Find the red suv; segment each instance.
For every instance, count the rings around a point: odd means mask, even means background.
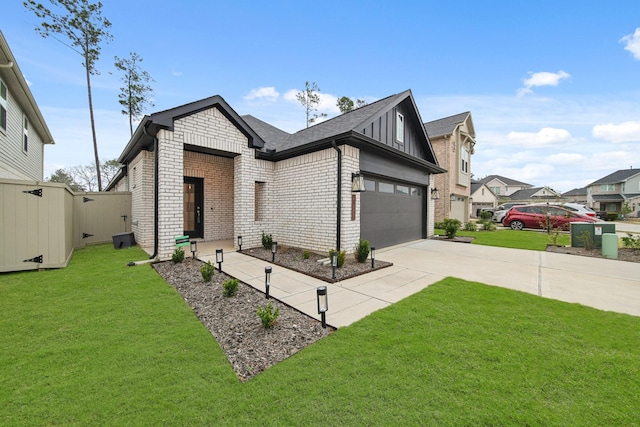
[[[538,228],[540,229],[549,227],[553,228],[559,228],[564,230],[568,230],[571,222],[597,222],[597,219],[576,213],[564,208],[557,206],[542,204],[537,205],[515,206],[509,210],[504,219],[504,225],[509,227],[514,230],[521,230],[524,228]]]

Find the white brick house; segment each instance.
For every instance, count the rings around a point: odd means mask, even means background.
[[[174,238],[184,234],[203,241],[228,240],[242,234],[244,248],[260,246],[262,230],[280,243],[324,252],[337,247],[351,252],[360,237],[367,239],[377,248],[433,235],[433,208],[429,196],[434,173],[445,172],[438,165],[410,91],[405,91],[290,135],[251,116],[239,116],[219,95],[168,110],[145,116],[118,160],[125,166],[108,188],[132,191],[132,227],[137,242],[143,247],[154,248],[154,254],[162,259],[168,258],[175,249]],[[362,172],[367,190],[361,193],[352,193],[352,174]]]

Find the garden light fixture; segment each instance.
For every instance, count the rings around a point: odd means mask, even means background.
[[[273,241],[272,244],[271,248],[272,256],[272,263],[275,262],[275,256],[277,249],[277,242]]]
[[[332,279],[335,280],[336,280],[336,269],[338,261],[337,260],[337,256],[338,258],[337,252],[333,252],[331,256],[332,275]]]
[[[359,171],[355,173],[352,173],[352,192],[362,192],[366,191],[364,182],[364,178]]]
[[[434,200],[438,200],[440,196],[439,194],[439,190],[435,187],[431,189],[431,199]]]
[[[216,249],[216,263],[217,261],[219,271],[222,272],[222,268],[221,267],[223,260],[223,249]]]
[[[370,249],[371,259],[371,268],[374,268],[375,266],[375,247],[371,247]]]
[[[242,250],[242,237],[240,234],[237,238],[237,241],[239,248],[240,253]]]
[[[197,251],[197,241],[193,240],[191,241],[190,242],[190,250],[192,254],[192,258],[195,259]]]
[[[270,278],[272,270],[272,266],[269,266],[265,267],[265,298],[269,300],[270,284]]]
[[[326,313],[328,310],[328,303],[327,286],[321,286],[317,288],[317,302],[318,312],[321,316],[322,327],[326,329]]]

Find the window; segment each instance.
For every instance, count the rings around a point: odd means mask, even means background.
[[[376,185],[375,181],[369,179],[365,179],[364,182],[365,186],[365,190],[368,191],[375,192],[376,190]]]
[[[500,187],[489,187],[489,188],[494,194],[499,195],[500,195]]]
[[[603,191],[615,191],[615,185],[613,184],[603,184],[600,186],[600,190]]]
[[[379,182],[378,184],[379,192],[384,193],[394,193],[394,185],[390,183],[383,182]]]
[[[23,121],[23,151],[26,153],[28,150],[28,137],[29,123],[28,119],[25,115]]]
[[[469,152],[466,147],[463,147],[461,151],[461,171],[467,173],[469,172]]]
[[[398,142],[404,142],[404,117],[400,112],[396,113],[396,138]]]
[[[3,81],[0,80],[0,129],[7,131],[7,90],[6,86]]]
[[[420,197],[422,194],[421,188],[416,188],[412,187],[411,190],[411,194],[412,196],[416,196]]]
[[[399,194],[403,194],[408,195],[409,193],[409,187],[407,186],[400,185],[396,185],[396,193]]]

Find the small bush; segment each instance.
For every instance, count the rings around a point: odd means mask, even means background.
[[[477,227],[475,223],[471,222],[466,222],[464,226],[464,230],[467,231],[477,231]]]
[[[356,259],[359,263],[364,263],[367,259],[370,251],[369,244],[368,240],[363,239],[359,239],[359,243],[356,246],[354,251],[354,255]]]
[[[303,253],[303,257],[305,260],[309,259],[311,255],[310,251],[306,250],[304,250]]]
[[[343,266],[346,260],[346,253],[344,250],[337,253],[337,267],[339,268]],[[333,249],[332,248],[329,252],[329,258],[331,259],[334,253],[336,253],[337,252]]]
[[[618,217],[618,213],[616,212],[612,213],[607,213],[606,220],[607,221],[616,221]]]
[[[495,231],[497,228],[495,224],[490,219],[488,220],[482,220],[480,223],[482,224],[484,232],[485,231]]]
[[[200,270],[202,276],[205,282],[210,282],[212,279],[215,273],[215,268],[211,263],[210,261],[206,261],[208,262],[204,264],[203,265]]]
[[[272,242],[273,244],[273,239],[271,234],[265,234],[264,230],[261,237],[262,245],[265,249],[271,250]]]
[[[279,315],[279,308],[274,310],[273,306],[270,301],[266,306],[262,306],[258,307],[257,311],[257,315],[260,317],[262,324],[264,328],[269,329],[273,327],[276,322]]]
[[[624,248],[629,248],[633,249],[640,250],[640,236],[635,236],[635,238],[632,234],[628,233],[627,232],[627,237],[622,237],[623,244]]]
[[[176,248],[173,253],[171,258],[173,263],[175,264],[183,262],[185,255],[185,251],[181,248]]]
[[[461,222],[457,219],[455,219],[445,218],[444,223],[444,228],[446,236],[450,239],[454,238],[460,228]]]
[[[237,293],[238,289],[238,280],[236,279],[229,279],[223,283],[223,295],[226,297],[231,297],[235,295]]]
[[[445,229],[445,223],[443,222],[435,222],[434,224],[434,228],[437,229]]]
[[[480,214],[480,218],[485,221],[489,221],[491,220],[493,215],[491,212],[487,211],[482,211]]]
[[[595,245],[594,239],[593,238],[591,234],[588,230],[583,230],[577,237],[577,238],[583,245],[586,250],[590,250],[594,249]]]

